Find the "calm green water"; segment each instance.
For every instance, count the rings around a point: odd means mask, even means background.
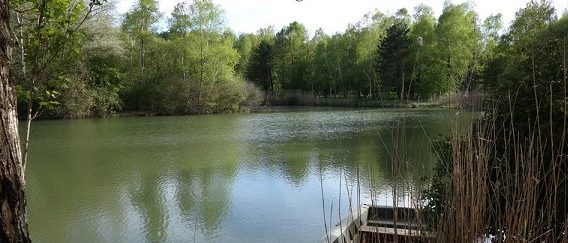
[[[361,184],[360,200],[367,203],[373,195],[378,204],[392,204],[391,189],[395,183],[414,185],[414,181],[430,173],[433,157],[426,138],[449,133],[451,120],[459,116],[453,111],[343,110],[315,110],[298,109],[249,114],[168,117],[142,117],[68,121],[40,121],[33,124],[31,155],[27,176],[28,214],[32,238],[38,242],[317,242],[325,233],[322,206],[322,184],[327,222],[337,223],[339,211],[344,215],[348,210],[347,187],[356,192],[357,170]],[[412,169],[395,177],[391,158],[394,143]],[[395,127],[400,136],[392,136]]]

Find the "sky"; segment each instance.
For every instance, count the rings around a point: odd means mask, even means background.
[[[362,19],[365,14],[377,10],[387,14],[393,14],[399,9],[404,7],[411,11],[417,4],[424,3],[432,7],[437,17],[442,11],[445,0],[304,0],[300,2],[293,0],[212,0],[225,11],[225,24],[236,33],[254,33],[259,29],[272,25],[277,31],[295,20],[304,24],[311,33],[320,28],[326,33],[331,34],[344,31],[350,23],[355,23]],[[513,19],[516,11],[526,5],[529,0],[477,0],[472,2],[475,10],[483,20],[491,14],[502,13],[504,22],[507,26]],[[163,17],[168,17],[176,3],[184,0],[158,0]],[[557,10],[557,14],[561,15],[568,7],[568,0],[554,0],[553,5]],[[125,13],[136,0],[120,0],[117,7],[119,13]],[[466,2],[462,0],[455,0],[451,3],[457,4]]]

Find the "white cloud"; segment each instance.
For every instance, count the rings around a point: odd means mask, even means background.
[[[300,2],[293,0],[213,0],[224,9],[228,27],[237,33],[254,32],[260,28],[272,25],[278,30],[293,21],[301,22],[312,32],[321,27],[328,33],[342,32],[351,23],[355,23],[361,19],[363,15],[376,9],[382,12],[391,14],[404,6],[410,10],[420,3],[424,3],[432,7],[438,16],[441,12],[444,4],[443,0],[432,1],[424,0],[325,0],[304,0]],[[472,2],[481,19],[483,19],[491,14],[502,13],[504,17],[505,23],[509,23],[514,17],[516,11],[526,5],[529,0],[480,0]],[[159,0],[161,12],[167,17],[178,0]],[[560,16],[568,6],[568,0],[557,0],[552,2]],[[125,13],[136,0],[123,0],[118,3],[118,12]],[[465,0],[454,0],[453,3],[461,3]]]

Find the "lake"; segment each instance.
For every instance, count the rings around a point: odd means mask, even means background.
[[[324,210],[325,222],[335,224],[349,211],[349,201],[354,205],[373,200],[376,204],[391,205],[393,188],[399,188],[398,196],[420,187],[419,179],[430,175],[435,158],[428,139],[449,134],[453,119],[467,120],[468,114],[459,114],[454,110],[340,109],[274,109],[267,112],[244,114],[155,117],[136,117],[77,120],[38,121],[33,123],[29,165],[26,173],[29,223],[32,239],[36,242],[317,242],[325,235]],[[404,171],[393,165],[393,155],[403,158],[408,167]]]

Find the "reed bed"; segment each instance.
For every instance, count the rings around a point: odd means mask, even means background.
[[[530,129],[527,131],[517,126],[519,120],[512,115],[507,119],[498,119],[497,108],[485,109],[485,115],[470,124],[464,132],[458,121],[454,122],[450,138],[444,142],[444,146],[437,146],[432,142],[433,151],[438,155],[437,174],[422,187],[428,190],[417,189],[415,183],[396,183],[391,187],[392,207],[412,207],[416,209],[418,228],[423,232],[433,232],[436,236],[436,242],[568,242],[568,214],[566,209],[568,204],[568,162],[565,153],[566,121],[563,130],[553,126],[554,122],[527,121]],[[391,135],[395,145],[388,152],[392,164],[391,173],[396,177],[403,177],[416,170],[409,161],[407,151],[402,151],[398,145],[404,137],[404,121],[397,127],[393,128]],[[369,181],[362,181],[359,173],[372,173],[370,169],[362,168],[357,173],[357,180],[354,186],[344,185],[351,193],[347,196],[350,203],[356,197],[357,203],[347,205],[351,208],[360,205],[361,184],[368,184],[371,197],[370,205],[380,205],[377,195],[375,176],[368,174]],[[404,242],[409,240],[404,238],[384,239],[377,237],[367,237],[366,242]],[[350,210],[349,219],[357,218],[358,210]],[[414,241],[427,242],[432,240],[425,237]],[[326,232],[333,226],[330,221],[326,226]],[[541,129],[545,123],[550,129]],[[396,228],[397,215],[394,219]],[[552,119],[552,114],[546,117]]]

